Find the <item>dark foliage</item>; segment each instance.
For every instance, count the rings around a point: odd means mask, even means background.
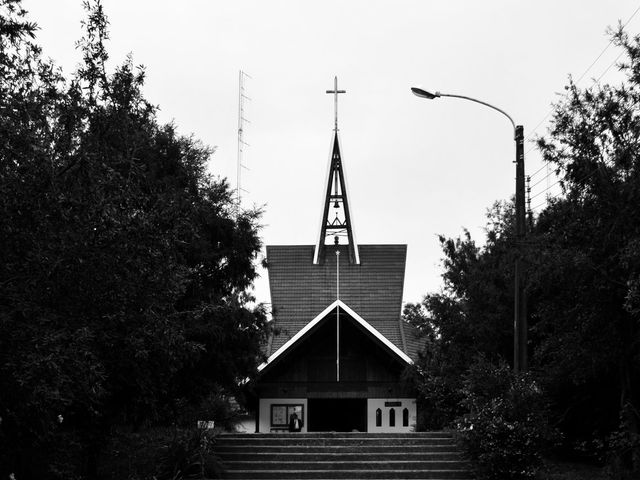
[[[94,477],[101,447],[114,425],[138,426],[176,421],[184,405],[197,404],[213,391],[234,391],[241,380],[251,376],[260,360],[259,345],[266,331],[264,310],[247,308],[247,289],[256,275],[253,264],[261,245],[258,232],[259,211],[236,211],[228,184],[207,174],[206,165],[212,151],[193,138],[178,135],[175,126],[158,124],[155,107],[143,97],[144,70],[129,59],[112,73],[105,71],[107,23],[100,1],[86,3],[85,37],[77,43],[84,61],[70,80],[49,61],[43,60],[33,39],[36,28],[27,18],[18,0],[0,0],[0,265],[0,477],[14,472],[18,478]],[[61,456],[61,442],[70,446]]]
[[[584,447],[601,445],[611,454],[622,457],[618,463],[636,473],[640,472],[640,447],[618,449],[610,436],[621,425],[628,439],[637,438],[640,421],[640,332],[639,324],[640,247],[640,118],[637,107],[640,97],[640,38],[631,39],[621,30],[613,33],[614,41],[627,55],[620,69],[627,77],[620,86],[605,85],[582,89],[570,82],[564,100],[556,106],[554,119],[549,138],[538,141],[545,159],[555,165],[563,181],[565,197],[555,202],[540,215],[534,231],[534,238],[538,246],[530,278],[535,305],[536,362],[543,368],[545,382],[557,406],[559,425]]]
[[[609,462],[614,478],[635,478],[640,470],[640,322],[640,112],[640,37],[630,38],[622,31],[612,32],[615,44],[627,55],[619,69],[627,76],[620,86],[596,85],[582,90],[570,81],[564,98],[557,104],[548,137],[537,141],[546,161],[556,166],[565,194],[551,202],[535,220],[525,245],[513,242],[511,207],[502,206],[490,212],[486,246],[478,248],[468,234],[455,240],[440,238],[445,256],[444,290],[426,297],[421,306],[412,306],[406,311],[413,324],[423,323],[422,330],[432,335],[416,373],[425,403],[435,406],[444,402],[448,418],[459,408],[459,379],[472,369],[478,352],[497,366],[500,358],[512,358],[513,261],[518,250],[524,257],[530,322],[529,339],[530,364],[538,385],[549,398],[551,419],[564,435],[563,452]],[[486,418],[505,413],[504,404]]]
[[[439,293],[427,295],[421,304],[408,304],[404,310],[404,318],[422,331],[426,339],[426,347],[413,371],[417,387],[420,392],[419,401],[421,408],[420,428],[428,429],[439,428],[450,425],[465,409],[462,405],[461,377],[480,354],[496,362],[504,358],[510,358],[513,340],[512,331],[513,266],[515,257],[510,239],[512,214],[510,204],[496,203],[488,215],[489,222],[486,245],[482,248],[477,247],[467,231],[462,238],[453,239],[439,238],[444,254],[444,289]]]
[[[195,428],[193,424],[189,427],[155,427],[137,431],[126,428],[119,428],[114,431],[105,445],[101,456],[102,460],[98,474],[99,478],[106,480],[160,480],[205,479],[220,478],[224,466],[215,454],[216,435],[214,430],[206,430]]]
[[[478,479],[520,479],[533,478],[542,464],[542,455],[552,443],[556,435],[548,425],[546,401],[540,388],[529,374],[516,375],[504,362],[496,366],[477,356],[475,363],[464,377],[463,386],[463,404],[470,412],[456,421],[461,441],[472,460]]]

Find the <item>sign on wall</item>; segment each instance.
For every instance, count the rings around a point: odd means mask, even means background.
[[[304,419],[304,406],[301,404],[291,404],[287,405],[279,404],[271,404],[271,427],[284,427],[289,425],[289,421],[294,412],[300,420]]]

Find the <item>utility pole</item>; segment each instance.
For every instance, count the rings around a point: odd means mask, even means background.
[[[514,298],[514,371],[518,373],[527,370],[527,333],[526,300],[523,277],[523,270],[522,253],[526,231],[525,206],[524,139],[523,126],[518,124],[515,129],[516,157],[516,193],[515,197],[516,223],[516,248]]]

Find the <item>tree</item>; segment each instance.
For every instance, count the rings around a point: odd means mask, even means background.
[[[428,314],[428,321],[437,338],[437,343],[446,350],[449,361],[463,371],[472,361],[474,354],[481,353],[495,358],[499,356],[509,359],[512,346],[512,306],[510,300],[513,296],[513,204],[497,202],[487,214],[488,221],[486,243],[481,249],[466,230],[463,236],[455,239],[439,238],[444,254],[443,264],[444,270],[443,277],[444,287],[441,292],[426,295],[421,306]],[[409,305],[405,313],[415,306]]]
[[[441,428],[448,425],[463,411],[460,378],[476,361],[477,357],[481,355],[496,362],[511,358],[513,340],[512,321],[513,275],[514,253],[512,248],[514,235],[513,220],[513,204],[497,202],[487,214],[488,221],[486,243],[482,248],[478,247],[467,230],[463,236],[455,239],[439,238],[444,254],[442,275],[444,286],[441,292],[426,295],[421,304],[408,304],[404,310],[404,318],[424,332],[429,339],[417,365],[417,385],[424,398],[423,411],[427,428]]]
[[[427,295],[420,305],[408,305],[404,312],[405,320],[420,327],[427,339],[426,345],[414,369],[422,426],[427,429],[451,427],[458,429],[458,437],[472,462],[472,467],[478,478],[533,478],[541,463],[542,454],[551,443],[554,429],[549,428],[544,394],[532,374],[515,374],[505,359],[513,359],[513,297],[515,246],[514,212],[513,203],[496,203],[488,213],[485,245],[479,248],[465,230],[463,238],[454,239],[440,238],[444,254],[444,288],[440,293]]]
[[[137,425],[175,421],[181,405],[198,402],[213,389],[231,391],[254,373],[261,356],[259,347],[266,331],[263,307],[249,309],[247,290],[255,276],[254,262],[261,246],[258,231],[259,211],[236,211],[228,184],[207,174],[206,163],[213,151],[192,137],[179,136],[174,125],[159,125],[155,108],[143,97],[144,71],[129,58],[111,74],[106,71],[108,23],[100,1],[86,2],[85,37],[78,43],[84,62],[69,81],[51,61],[43,60],[34,38],[37,25],[28,21],[19,0],[0,0],[0,217],[0,452],[0,477],[15,471],[18,478],[84,475],[95,476],[99,451],[114,424]]]
[[[619,426],[627,440],[625,461],[634,472],[640,471],[640,441],[638,435],[640,416],[640,339],[638,301],[640,265],[640,182],[640,118],[637,107],[640,96],[640,37],[631,38],[620,29],[612,33],[615,44],[625,52],[626,58],[619,68],[626,76],[619,86],[599,85],[581,89],[570,80],[564,99],[556,105],[549,137],[538,141],[545,160],[555,165],[561,177],[565,195],[542,212],[535,228],[538,262],[533,270],[531,288],[536,294],[537,335],[541,339],[536,354],[558,398],[564,398],[565,411],[562,419],[566,426],[583,435],[603,437]]]
[[[619,86],[599,85],[581,89],[570,80],[565,96],[555,107],[548,136],[537,141],[546,161],[556,166],[565,194],[554,200],[536,218],[526,245],[522,245],[527,263],[527,290],[529,302],[531,367],[549,397],[556,422],[564,434],[567,447],[595,454],[609,454],[612,463],[635,474],[640,470],[640,316],[640,117],[637,106],[640,101],[640,37],[631,38],[621,30],[613,33],[614,42],[627,56],[619,67],[626,77]],[[481,353],[493,361],[512,357],[512,270],[514,250],[512,208],[503,206],[491,214],[485,247],[478,248],[468,234],[458,239],[441,238],[444,254],[444,292],[425,296],[423,321],[437,334],[424,355],[423,371],[434,372],[447,379],[451,390],[456,389],[456,378],[472,367],[474,353]],[[416,307],[409,309],[416,323]],[[438,358],[437,369],[428,358]]]

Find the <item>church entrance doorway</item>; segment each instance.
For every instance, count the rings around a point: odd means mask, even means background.
[[[328,431],[345,432],[350,432],[354,431],[367,432],[367,398],[347,399],[314,399],[310,398],[308,401],[308,426],[307,430],[310,432],[324,432]]]

